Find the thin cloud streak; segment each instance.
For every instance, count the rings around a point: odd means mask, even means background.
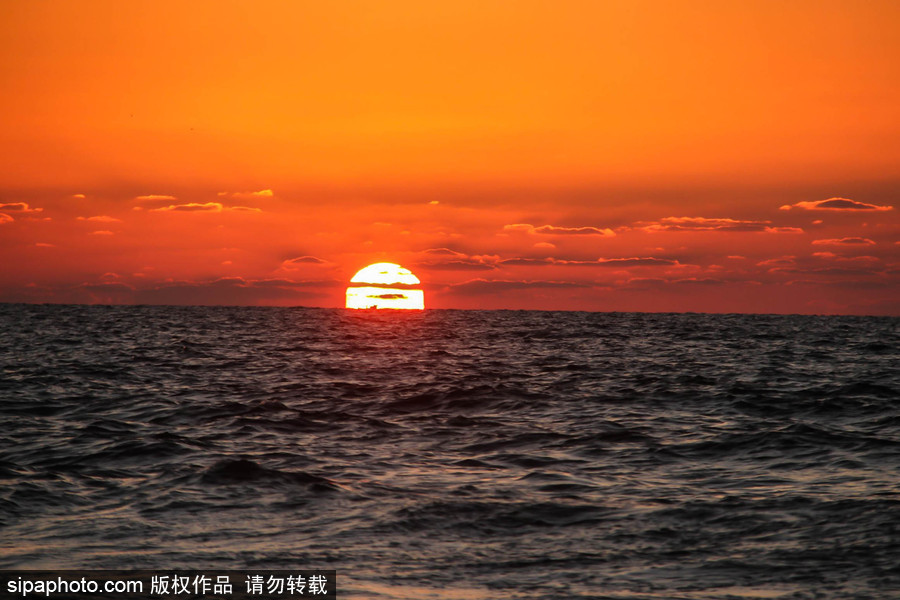
[[[147,195],[143,195],[135,197],[135,200],[139,202],[168,201],[175,201],[179,198],[173,195],[159,194],[151,194]]]
[[[588,226],[580,227],[567,227],[548,225],[536,226],[529,224],[520,223],[504,225],[503,231],[520,231],[528,234],[559,235],[596,235],[604,237],[615,237],[616,233],[611,228],[600,228]]]
[[[217,202],[208,202],[206,203],[191,203],[176,205],[170,205],[154,209],[149,212],[221,212],[224,208],[222,204]]]
[[[122,222],[122,219],[117,218],[106,215],[96,215],[98,216],[84,217],[77,217],[77,220],[82,221],[96,222],[109,223]]]
[[[654,222],[644,222],[639,224],[639,228],[649,233],[664,232],[696,232],[700,231],[721,232],[749,232],[774,234],[789,233],[803,233],[802,228],[792,227],[773,227],[770,220],[739,220],[728,218],[687,217],[666,217]]]

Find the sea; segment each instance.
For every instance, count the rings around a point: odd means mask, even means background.
[[[900,598],[900,318],[881,317],[712,314],[655,314],[530,311],[360,311],[308,308],[37,305],[0,304],[0,569],[335,569],[339,599],[357,600]]]

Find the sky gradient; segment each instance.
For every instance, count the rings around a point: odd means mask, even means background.
[[[893,2],[252,2],[6,2],[0,4],[0,256],[0,302],[47,302],[343,306],[348,279],[366,264],[387,261],[409,267],[423,283],[426,307],[644,311],[900,314],[900,109],[900,4]]]

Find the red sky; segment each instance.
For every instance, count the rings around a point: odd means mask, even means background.
[[[341,306],[352,273],[371,262],[390,261],[408,267],[423,281],[427,307],[664,311],[900,314],[900,35],[900,4],[893,2],[628,2],[48,2],[7,1],[0,5],[0,301]]]

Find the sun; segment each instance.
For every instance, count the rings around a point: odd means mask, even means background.
[[[352,277],[351,284],[364,284],[348,287],[346,291],[346,308],[357,309],[405,309],[420,310],[424,309],[424,292],[414,287],[420,284],[420,280],[409,270],[394,263],[375,263],[360,270]]]

